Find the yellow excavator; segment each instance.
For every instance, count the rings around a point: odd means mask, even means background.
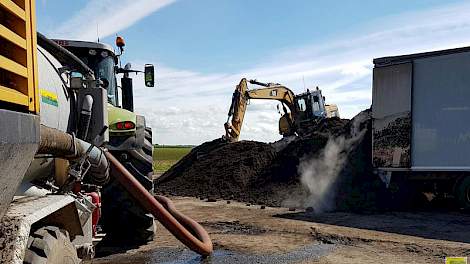
[[[233,94],[227,121],[224,126],[226,132],[225,139],[229,142],[234,142],[238,141],[240,134],[248,102],[251,99],[277,100],[281,103],[283,112],[279,121],[279,133],[283,136],[289,136],[302,133],[305,128],[310,126],[315,122],[324,118],[339,117],[338,109],[336,105],[326,105],[320,89],[317,88],[313,91],[308,90],[304,93],[296,95],[288,88],[280,84],[274,83],[264,83],[243,78],[237,86]],[[263,87],[256,89],[248,89],[248,83]]]

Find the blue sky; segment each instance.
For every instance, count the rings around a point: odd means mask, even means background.
[[[204,0],[83,0],[67,1],[39,0],[38,5],[38,30],[53,38],[64,38],[96,40],[97,28],[102,42],[113,43],[115,34],[123,35],[128,43],[124,59],[137,67],[149,62],[157,66],[157,87],[153,89],[144,88],[141,81],[136,77],[136,110],[147,115],[156,135],[155,143],[170,144],[196,144],[221,136],[234,86],[244,77],[285,84],[296,92],[303,92],[303,78],[307,87],[320,86],[329,103],[338,103],[342,117],[349,118],[370,105],[371,89],[371,60],[376,57],[470,45],[470,21],[467,17],[470,7],[469,1],[407,0],[292,1]],[[276,102],[253,102],[249,107],[241,138],[265,141],[278,140]]]

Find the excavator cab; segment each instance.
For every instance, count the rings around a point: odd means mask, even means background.
[[[321,91],[318,87],[313,91],[308,90],[304,93],[295,96],[295,105],[297,109],[297,116],[295,120],[297,124],[296,127],[300,129],[311,126],[311,123],[322,119],[327,118],[327,112],[325,103],[325,99],[322,95]]]
[[[308,90],[304,93],[295,96],[295,104],[298,109],[301,120],[309,120],[317,118],[327,118],[327,112],[325,106],[325,99],[322,95],[321,91],[318,87],[313,91]]]

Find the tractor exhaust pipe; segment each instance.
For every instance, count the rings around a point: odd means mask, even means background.
[[[111,153],[105,152],[106,157],[110,162],[111,173],[122,186],[148,211],[167,229],[179,240],[189,248],[203,256],[208,256],[212,254],[213,250],[213,244],[206,230],[199,224],[193,220],[177,211],[169,199],[161,196],[153,197],[129,172]],[[189,232],[187,228],[192,229]]]
[[[92,115],[93,102],[94,100],[92,96],[88,94],[84,98],[83,103],[80,114],[79,121],[77,136],[80,139],[86,140],[88,135],[89,128]]]

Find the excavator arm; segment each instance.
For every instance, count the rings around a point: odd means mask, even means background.
[[[284,113],[285,113],[281,120],[286,120],[289,127],[288,131],[293,131],[293,126],[294,122],[293,117],[297,114],[297,109],[295,106],[295,94],[288,88],[278,84],[266,84],[252,80],[248,81],[252,84],[264,86],[264,88],[248,90],[247,81],[244,77],[237,86],[232,97],[232,102],[228,114],[228,119],[224,126],[226,133],[225,137],[227,141],[232,142],[238,141],[244,118],[248,101],[250,99],[255,99],[276,100],[282,102]],[[287,111],[286,106],[289,108],[290,112]]]
[[[247,81],[244,77],[237,86],[232,96],[232,100],[230,108],[228,113],[228,117],[227,121],[224,125],[226,133],[225,138],[227,141],[232,142],[238,141],[244,117],[246,110],[248,99],[246,96],[247,89]]]

